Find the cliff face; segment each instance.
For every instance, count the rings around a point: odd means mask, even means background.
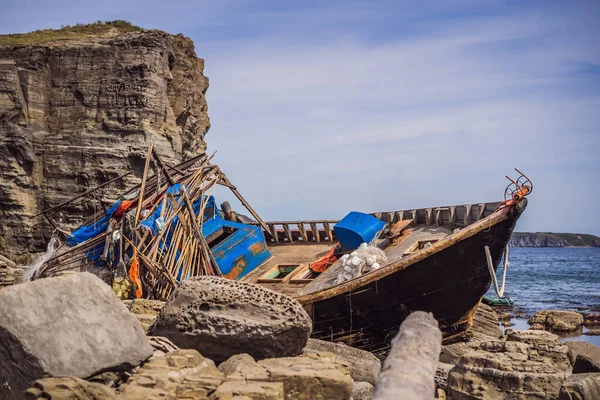
[[[593,235],[585,234],[557,233],[539,233],[517,232],[513,233],[509,242],[509,247],[569,247],[573,246],[582,247],[600,247],[600,238]]]
[[[197,58],[192,41],[182,36],[175,36],[159,31],[120,32],[112,29],[108,34],[78,40],[60,41],[41,44],[0,46],[0,218],[0,253],[18,260],[25,260],[28,252],[42,251],[51,234],[51,227],[43,217],[28,219],[34,214],[118,176],[132,168],[137,172],[108,189],[95,192],[98,198],[116,199],[119,190],[137,183],[142,172],[149,140],[167,162],[175,163],[205,150],[204,136],[210,127],[205,96],[209,81],[203,74],[203,60]],[[90,198],[50,215],[65,228],[73,228],[100,203]]]

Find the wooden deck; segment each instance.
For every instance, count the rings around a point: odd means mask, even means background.
[[[342,263],[340,259],[330,267],[325,272],[313,279],[300,279],[308,270],[308,264],[318,259],[331,249],[332,243],[321,243],[309,242],[305,244],[298,243],[278,245],[269,247],[272,257],[266,262],[242,280],[246,282],[258,284],[293,297],[318,291],[332,286],[342,268]],[[452,234],[452,230],[445,226],[433,226],[421,224],[407,230],[405,235],[384,250],[389,262],[395,261],[405,256],[406,252],[419,243],[439,240]],[[280,265],[300,265],[293,272],[281,279],[268,279],[269,272],[273,272]]]

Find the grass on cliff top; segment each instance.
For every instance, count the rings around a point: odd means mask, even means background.
[[[0,35],[0,46],[23,45],[35,45],[64,40],[73,40],[82,39],[93,36],[103,36],[115,29],[120,32],[139,31],[143,28],[134,25],[129,22],[121,20],[113,21],[99,21],[88,24],[77,24],[73,26],[65,26],[60,29],[50,29],[38,30],[23,34],[16,34]]]

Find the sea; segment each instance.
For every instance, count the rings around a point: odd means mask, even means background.
[[[509,312],[515,316],[511,321],[513,329],[528,329],[527,318],[541,310],[571,310],[586,313],[592,312],[600,314],[600,248],[509,248],[509,266],[506,280],[505,295],[514,300],[514,305]],[[590,335],[590,331],[585,327],[579,331],[563,335],[564,340],[579,340],[588,341],[600,347],[600,336]],[[495,291],[491,287],[488,296],[496,297]],[[498,271],[498,280],[500,285],[502,271]]]

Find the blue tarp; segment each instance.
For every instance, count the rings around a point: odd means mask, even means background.
[[[110,207],[102,218],[94,223],[86,226],[82,226],[71,233],[71,236],[67,237],[67,244],[70,246],[75,246],[99,235],[105,232],[108,226],[110,220],[122,202],[118,201]],[[168,226],[163,226],[165,221],[160,217],[163,205],[159,204],[153,213],[140,223],[141,226],[151,230],[153,235],[158,234],[161,230],[168,229],[167,233],[162,239],[159,245],[159,251],[170,247],[173,233],[169,230],[178,223],[178,216],[176,216],[170,221]],[[93,262],[98,262],[104,251],[105,242],[102,242],[93,248],[85,252],[89,260]],[[176,202],[179,202],[182,184],[175,184],[167,189],[166,193],[174,196]],[[207,200],[207,204],[205,210],[205,215],[210,215],[215,212],[215,199],[211,196]],[[193,203],[192,207],[196,215],[200,213],[203,197],[198,197]],[[167,201],[165,207],[172,208],[171,202]],[[176,259],[179,257],[180,252],[178,249]],[[117,257],[111,261],[118,262],[118,257]],[[182,276],[176,276],[178,282]]]
[[[85,225],[70,233],[72,234],[66,238],[66,241],[69,246],[74,246],[84,242],[106,231],[110,220],[112,216],[116,211],[120,205],[122,201],[118,201],[108,209],[105,214],[101,219],[97,221],[92,224],[85,226]]]

